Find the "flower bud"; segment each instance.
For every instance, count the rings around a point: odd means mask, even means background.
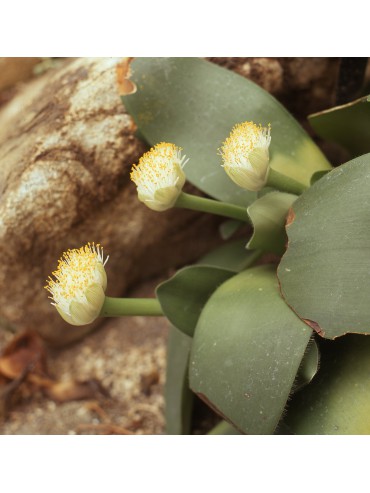
[[[103,253],[103,249],[99,244],[89,243],[78,249],[69,250],[63,254],[59,261],[57,270],[52,273],[55,279],[49,278],[45,287],[51,294],[52,303],[65,321],[76,326],[88,324],[94,321],[99,315],[105,299],[105,292],[107,284],[107,278],[104,266],[108,260],[108,256],[104,262]]]
[[[252,191],[259,191],[266,185],[269,169],[269,147],[271,139],[270,132],[270,126],[264,127],[257,125],[252,122],[244,122],[234,126],[229,136],[225,141],[220,149],[220,153],[224,162],[223,166],[227,174],[236,184],[245,189]]]
[[[163,211],[173,207],[184,185],[186,177],[182,169],[188,160],[185,160],[186,156],[181,157],[181,151],[182,149],[170,143],[159,143],[143,155],[140,159],[138,165],[133,165],[130,177],[137,187],[138,197],[146,206],[155,211]]]

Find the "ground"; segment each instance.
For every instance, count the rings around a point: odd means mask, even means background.
[[[128,318],[107,319],[102,327],[76,344],[60,350],[47,349],[49,374],[58,380],[74,379],[83,380],[96,379],[102,387],[94,399],[58,403],[50,399],[39,391],[13,403],[7,418],[0,428],[0,434],[164,434],[164,403],[163,390],[165,375],[166,340],[169,326],[167,320],[161,317],[126,317]],[[153,279],[138,286],[130,295],[139,297],[151,296],[160,279]],[[13,336],[10,332],[0,331],[0,350]],[[65,330],[73,330],[72,326]]]

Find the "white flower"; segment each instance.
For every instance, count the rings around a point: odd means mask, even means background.
[[[185,160],[186,156],[181,157],[181,149],[173,144],[162,142],[153,147],[140,158],[138,165],[133,165],[130,177],[137,187],[138,197],[141,201],[151,209],[157,211],[163,211],[173,207],[184,185],[186,178],[182,169],[188,160]]]
[[[220,149],[220,153],[224,162],[223,166],[227,174],[236,184],[245,189],[253,191],[259,191],[266,185],[269,169],[269,146],[271,141],[270,130],[270,125],[267,127],[263,127],[252,122],[244,122],[234,126],[229,136],[225,141]]]
[[[51,294],[52,303],[64,320],[73,325],[84,325],[93,322],[99,315],[104,302],[107,283],[107,277],[104,267],[109,258],[107,257],[104,262],[103,253],[103,249],[99,244],[89,243],[82,248],[65,251],[58,262],[58,267],[56,271],[52,273],[56,280],[49,278],[45,287]]]

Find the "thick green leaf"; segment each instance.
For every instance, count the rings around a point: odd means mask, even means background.
[[[167,364],[165,394],[165,400],[166,404],[165,408],[166,426],[167,434],[188,434],[191,430],[191,421],[194,398],[194,395],[189,388],[188,375],[188,364],[192,339],[172,326],[169,335],[167,350]],[[238,240],[224,245],[207,254],[201,261],[210,266],[223,267],[231,271],[235,272],[250,265],[258,256],[260,252],[249,252],[245,250],[245,240]],[[179,298],[174,302],[187,303],[192,300],[197,304],[193,307],[196,313],[199,300],[194,297],[194,286],[189,284],[187,292],[178,291]],[[180,319],[183,314],[182,306],[179,311]],[[190,319],[194,321],[194,316],[191,312]]]
[[[261,256],[262,252],[258,251],[250,251],[246,250],[245,240],[235,240],[219,247],[202,257],[202,259],[197,263],[201,265],[213,266],[232,271],[235,273],[245,269],[251,265]]]
[[[261,256],[261,251],[248,252],[245,247],[245,240],[237,240],[221,246],[207,254],[199,261],[198,265],[186,267],[178,271],[174,276],[157,287],[156,294],[165,315],[174,326],[189,336],[193,335],[200,314],[206,302],[218,286],[241,270],[246,268]]]
[[[320,136],[327,140],[333,141],[347,148],[353,157],[370,152],[370,95],[346,104],[318,113],[313,114],[309,116],[309,122],[316,132]]]
[[[295,434],[370,434],[370,337],[355,335],[349,335],[336,341],[325,341],[322,351],[320,371],[311,384],[296,393],[288,405],[288,411],[284,421]]]
[[[166,430],[167,434],[189,434],[191,430],[191,421],[194,396],[189,387],[188,376],[189,358],[192,339],[182,333],[172,326],[170,329],[167,348],[167,362],[165,392],[165,408]]]
[[[241,227],[246,225],[242,222],[237,220],[230,219],[222,223],[219,228],[220,233],[221,237],[223,240],[227,240],[232,237],[232,235]]]
[[[235,275],[235,272],[215,267],[202,265],[186,267],[178,271],[173,277],[159,285],[156,290],[156,295],[161,305],[164,314],[174,326],[188,336],[192,336],[200,314],[205,304],[216,288],[226,280]]]
[[[253,235],[247,245],[247,249],[258,249],[269,252],[273,252],[279,255],[284,252],[287,239],[285,229],[286,218],[290,207],[297,198],[296,195],[274,191],[257,199],[254,203],[249,206],[247,210],[253,225],[254,229]]]
[[[370,334],[370,228],[370,153],[355,159],[325,175],[301,196],[293,205],[293,214],[287,229],[289,244],[278,269],[278,275],[283,296],[296,313],[324,337],[332,339],[349,332]]]
[[[319,368],[320,355],[318,347],[314,339],[311,339],[308,345],[300,366],[297,375],[296,379],[294,383],[294,392],[302,388],[306,385],[310,383],[317,372]]]
[[[319,171],[314,173],[311,178],[311,186],[324,176],[329,172],[331,171],[329,170],[322,170],[324,171]]]
[[[190,360],[190,386],[195,393],[242,432],[250,434],[268,434],[273,433],[281,417],[312,331],[290,310],[280,295],[274,267],[268,266],[260,266],[241,272],[227,281],[215,291],[205,306],[199,319],[194,336]]]
[[[240,432],[237,431],[236,428],[229,423],[223,420],[221,422],[216,425],[213,429],[208,432],[208,435],[240,435]]]
[[[137,58],[132,64],[132,79],[137,86],[137,93],[122,98],[127,109],[134,119],[139,129],[149,143],[153,145],[161,141],[172,142],[182,147],[190,160],[184,168],[189,181],[208,194],[218,199],[242,205],[251,204],[256,197],[256,193],[246,191],[238,187],[229,179],[221,166],[222,160],[216,152],[235,124],[248,120],[265,125],[271,122],[271,166],[279,171],[286,172],[293,178],[308,185],[313,172],[330,167],[325,157],[292,116],[268,93],[250,81],[230,71],[199,58]]]

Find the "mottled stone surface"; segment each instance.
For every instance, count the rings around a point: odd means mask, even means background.
[[[41,61],[41,58],[23,57],[0,57],[0,91],[7,89],[17,83],[28,79],[32,76],[35,65]]]

